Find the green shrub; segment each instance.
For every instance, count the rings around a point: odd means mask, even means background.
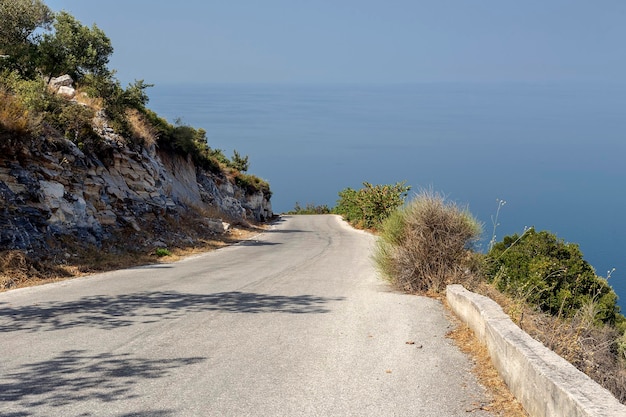
[[[146,120],[153,129],[155,135],[162,143],[163,138],[167,138],[171,136],[174,127],[165,119],[161,117],[155,112],[151,110],[146,108],[142,112],[146,119]]]
[[[499,290],[517,297],[521,297],[549,314],[573,318],[585,306],[593,306],[595,322],[614,323],[622,319],[617,304],[617,296],[606,280],[598,276],[590,264],[584,260],[578,245],[571,243],[566,243],[555,235],[547,231],[536,232],[532,227],[521,236],[515,235],[505,237],[502,242],[496,243],[488,254],[489,264],[487,272],[488,278]]]
[[[54,123],[56,115],[59,113],[61,106],[67,102],[67,100],[54,94],[49,91],[45,82],[41,78],[30,80],[21,78],[16,72],[4,72],[0,74],[0,84],[5,90],[14,94],[31,114],[35,115],[49,123]]]
[[[42,123],[46,116],[45,112],[53,108],[56,102],[52,96],[47,90],[43,80],[23,80],[17,72],[2,71],[0,74],[0,120],[3,130],[22,136],[31,136],[39,134],[42,129]]]
[[[351,188],[347,188],[339,192],[339,199],[335,208],[334,212],[341,215],[350,223],[356,227],[368,229],[376,228],[399,207],[403,204],[409,190],[411,186],[405,186],[403,182],[397,183],[393,185],[373,185],[364,181],[364,188],[357,190]]]
[[[269,183],[266,181],[256,176],[237,172],[235,175],[235,183],[244,189],[249,193],[262,192],[267,198],[271,198],[272,192],[271,194]]]
[[[154,253],[157,257],[161,257],[170,256],[171,254],[171,252],[166,248],[156,248]]]
[[[110,122],[110,126],[119,134],[130,138],[132,130],[128,115],[129,110],[136,110],[145,115],[148,120],[157,123],[158,116],[145,108],[145,106],[149,100],[146,89],[153,86],[152,84],[147,84],[142,80],[136,81],[124,89],[119,81],[114,76],[114,72],[104,71],[102,73],[94,74],[86,74],[81,78],[80,87],[91,97],[102,98],[102,103],[104,111]]]
[[[60,111],[56,117],[56,120],[60,129],[66,137],[82,147],[86,143],[96,140],[97,136],[93,129],[93,124],[94,110],[86,106],[69,102],[60,107]]]
[[[97,139],[93,126],[92,120],[94,116],[94,110],[87,106],[81,105],[50,92],[42,80],[22,80],[16,72],[0,74],[0,88],[4,93],[0,105],[5,113],[4,117],[8,122],[10,118],[8,113],[11,109],[14,119],[20,111],[23,116],[13,121],[23,125],[24,120],[29,121],[26,129],[14,125],[13,130],[17,134],[19,130],[33,134],[38,133],[41,129],[41,123],[45,121],[50,126],[54,128],[71,140],[78,144],[91,143]]]
[[[445,201],[442,195],[429,191],[423,191],[404,207],[396,211],[383,222],[374,257],[379,270],[389,281],[406,291],[415,292],[442,291],[449,283],[460,283],[466,276],[466,262],[471,259],[472,244],[480,237],[482,228],[479,222],[465,209],[460,208],[454,203]]]
[[[231,167],[241,172],[245,172],[248,171],[249,165],[249,158],[247,155],[243,156],[239,154],[237,150],[234,150],[233,155],[231,159]]]
[[[293,210],[287,213],[290,214],[302,215],[321,214],[328,214],[331,212],[330,208],[326,205],[316,205],[313,203],[307,203],[305,207],[303,207],[297,202],[296,202]]]
[[[205,131],[201,129],[197,130],[191,126],[183,125],[179,125],[174,128],[171,139],[174,149],[179,150],[186,154],[200,154],[209,149],[206,141]]]

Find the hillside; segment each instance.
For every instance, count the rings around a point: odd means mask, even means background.
[[[153,253],[157,249],[196,246],[226,232],[230,224],[248,225],[272,218],[271,193],[268,183],[248,173],[248,157],[235,152],[232,159],[208,145],[205,130],[164,120],[147,107],[149,85],[142,80],[123,88],[107,65],[113,49],[106,35],[96,26],[84,26],[66,12],[54,13],[40,0],[8,0],[0,2],[0,277],[0,288],[15,285],[16,279],[12,275],[36,276],[49,273],[56,265],[87,264],[105,255],[110,257]]]
[[[269,192],[258,190],[238,184],[235,176],[227,171],[211,172],[196,165],[190,154],[162,149],[155,143],[143,147],[130,146],[125,138],[117,134],[100,119],[96,119],[104,126],[96,131],[101,139],[97,152],[83,151],[72,141],[52,129],[36,137],[20,137],[4,132],[0,135],[0,251],[21,251],[33,260],[56,258],[65,261],[72,258],[78,248],[111,249],[121,252],[141,250],[149,252],[158,247],[168,247],[226,231],[222,221],[232,223],[261,222],[273,217]]]

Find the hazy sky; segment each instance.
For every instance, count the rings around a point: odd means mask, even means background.
[[[135,0],[113,1],[91,0],[47,0],[46,4],[56,11],[66,9],[86,25],[96,23],[111,38],[115,50],[111,63],[123,83],[142,78],[149,82],[364,82],[369,83],[451,81],[623,81],[626,70],[626,0],[305,0]]]

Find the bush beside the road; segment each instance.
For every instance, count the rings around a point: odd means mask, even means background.
[[[480,224],[468,211],[445,199],[442,195],[431,191],[423,191],[404,207],[396,211],[383,221],[374,258],[381,273],[395,285],[407,291],[438,292],[444,290],[446,285],[453,283],[461,283],[467,274],[469,260],[473,259],[471,248],[481,235],[482,228]]]
[[[373,185],[365,181],[362,188],[358,190],[347,188],[339,192],[339,199],[333,212],[340,215],[355,227],[363,229],[378,229],[383,221],[403,205],[408,192],[411,187],[402,182],[391,185]]]

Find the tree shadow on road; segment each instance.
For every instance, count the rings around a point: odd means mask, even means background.
[[[295,229],[271,229],[266,231],[263,233],[270,234],[283,234],[302,233],[311,233],[311,231],[309,230]]]
[[[57,409],[81,402],[109,403],[138,397],[137,393],[133,392],[133,387],[142,380],[166,377],[175,369],[196,364],[207,359],[197,357],[174,359],[147,359],[134,357],[129,354],[90,354],[81,350],[69,350],[49,360],[22,365],[19,369],[0,375],[0,404],[10,404],[14,410],[9,416],[16,417],[38,415],[43,409]],[[174,415],[168,410],[156,410],[129,414],[125,415],[165,416]],[[54,415],[63,415],[62,411],[58,413],[53,412]]]
[[[243,241],[238,243],[237,246],[254,246],[252,247],[261,246],[274,246],[279,245],[282,243],[274,242],[270,242],[258,240],[246,240],[248,241]]]
[[[80,326],[104,329],[111,329],[141,323],[150,323],[166,319],[175,319],[189,313],[198,313],[212,311],[253,314],[266,313],[311,314],[320,314],[329,312],[328,303],[342,301],[343,297],[331,298],[308,295],[288,296],[261,294],[245,292],[225,292],[209,294],[200,294],[182,293],[174,291],[166,292],[157,291],[113,296],[104,295],[84,297],[77,300],[41,303],[34,305],[11,307],[4,303],[0,303],[0,333],[27,331],[31,332],[60,330]]]

